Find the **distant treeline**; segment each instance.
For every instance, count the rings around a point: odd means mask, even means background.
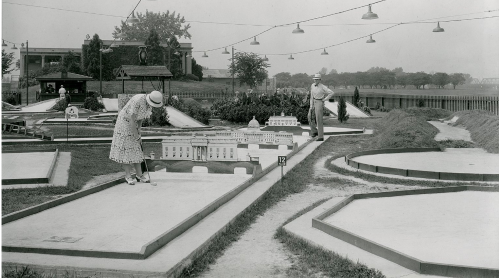
[[[439,88],[444,88],[445,85],[452,84],[454,89],[459,85],[470,83],[473,79],[470,74],[458,73],[454,73],[450,74],[441,72],[431,73],[431,74],[423,72],[409,73],[404,72],[401,67],[391,70],[384,68],[375,67],[363,72],[358,71],[354,73],[346,72],[339,73],[335,70],[331,70],[327,75],[327,71],[324,67],[320,72],[322,75],[322,83],[334,88],[338,87],[357,86],[361,88],[377,88],[384,89],[393,88],[397,85],[403,88],[410,86],[420,89],[427,85],[434,85]],[[312,83],[312,76],[305,73],[300,73],[291,75],[289,72],[282,72],[274,75],[277,81],[277,88],[293,87],[298,88],[308,88]]]

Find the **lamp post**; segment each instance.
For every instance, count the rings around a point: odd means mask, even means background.
[[[171,45],[172,41],[170,37],[166,42],[168,51],[168,69],[172,74],[171,67],[171,50],[172,46]],[[168,87],[169,85],[168,92],[168,99],[167,103],[168,105],[171,101],[171,96],[172,98],[171,91],[171,82],[170,82],[172,77],[169,78]],[[179,55],[179,53],[177,51],[173,54],[175,55]]]
[[[30,104],[29,103],[28,97],[29,95],[29,89],[28,74],[29,60],[28,56],[29,54],[28,39],[26,42],[26,56],[25,60],[26,72],[25,80],[26,78],[26,105]],[[21,44],[22,48],[24,45],[25,44]],[[14,46],[15,48],[15,45]]]

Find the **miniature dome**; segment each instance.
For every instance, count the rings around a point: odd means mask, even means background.
[[[260,130],[260,126],[259,122],[255,119],[255,116],[253,116],[253,119],[249,122],[248,127],[249,130]]]

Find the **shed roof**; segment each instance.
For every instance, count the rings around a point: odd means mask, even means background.
[[[58,71],[60,72],[56,72],[41,76],[36,77],[35,79],[39,81],[51,81],[70,80],[91,80],[94,78],[87,76],[78,74],[70,72],[67,72],[67,76],[63,77],[63,76],[62,72]]]
[[[203,69],[203,74],[204,78],[230,78],[232,77],[229,70],[227,69]]]
[[[116,72],[117,79],[129,79],[132,77],[173,77],[172,73],[164,66],[148,66],[126,65],[122,65]]]

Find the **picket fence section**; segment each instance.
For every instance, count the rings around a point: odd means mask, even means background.
[[[416,107],[419,103],[423,101],[423,107],[439,108],[449,110],[453,112],[467,110],[474,110],[476,109],[489,111],[497,115],[498,115],[498,96],[444,96],[422,95],[400,95],[360,94],[360,100],[364,102],[364,105],[374,109],[377,105],[390,109]],[[354,94],[340,93],[333,97],[337,102],[342,97],[353,104]]]

